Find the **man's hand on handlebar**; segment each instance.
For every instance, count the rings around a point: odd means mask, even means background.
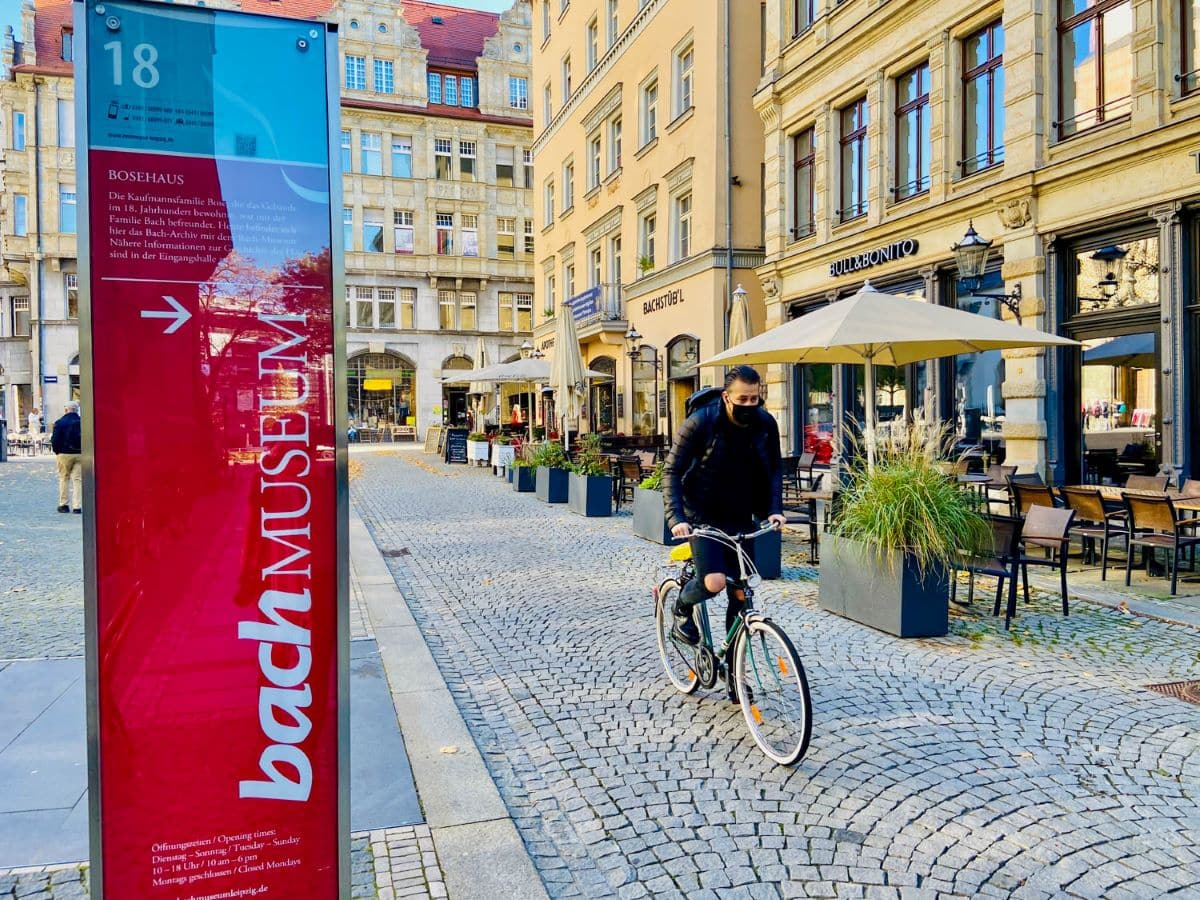
[[[767,521],[777,530],[781,530],[786,523],[786,517],[781,514],[773,514],[768,517]]]
[[[677,524],[673,527],[671,532],[674,537],[679,538],[685,538],[690,537],[692,530],[691,525],[685,522]]]

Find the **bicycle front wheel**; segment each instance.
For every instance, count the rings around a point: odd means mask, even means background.
[[[672,636],[673,610],[681,588],[676,579],[667,579],[659,586],[656,607],[656,629],[660,659],[668,677],[675,688],[685,694],[693,694],[699,686],[699,679],[695,669],[694,648],[677,640]]]
[[[805,674],[794,646],[784,631],[770,620],[752,620],[740,636],[735,649],[733,670],[737,681],[738,697],[745,720],[755,741],[767,756],[780,765],[791,766],[804,756],[810,740],[812,711],[810,694]]]

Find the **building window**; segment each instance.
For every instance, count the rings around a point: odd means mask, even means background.
[[[362,173],[369,175],[382,175],[382,135],[378,133],[362,132],[360,138],[360,164]]]
[[[456,299],[453,291],[438,290],[439,326],[442,330],[457,330]]]
[[[70,234],[75,234],[77,230],[76,193],[73,186],[69,188],[60,188],[59,224],[61,233]]]
[[[66,299],[66,309],[67,319],[78,319],[78,277],[77,273],[64,273],[64,287]]]
[[[395,329],[396,325],[396,293],[394,288],[377,288],[377,324],[379,328]]]
[[[400,312],[400,328],[406,330],[413,330],[416,326],[415,319],[416,297],[416,288],[401,288],[399,292]]]
[[[840,142],[841,154],[840,177],[840,206],[838,218],[843,222],[865,215],[868,207],[868,181],[866,144],[867,140],[868,110],[866,98],[862,98],[840,111]]]
[[[690,43],[674,55],[675,104],[674,113],[678,117],[692,107],[694,102],[693,89],[693,75],[694,53],[694,46]]]
[[[606,0],[607,8],[606,23],[607,21],[607,47],[611,48],[619,35],[618,0]]]
[[[548,81],[543,88],[543,125],[548,126],[553,118],[552,99],[552,91],[550,83]]]
[[[477,329],[477,294],[470,292],[463,292],[459,297],[460,330],[473,331]]]
[[[1181,0],[1180,40],[1181,62],[1179,80],[1183,94],[1190,93],[1200,87],[1200,0]]]
[[[792,0],[792,36],[796,37],[808,30],[812,25],[815,18],[815,0]]]
[[[930,159],[929,65],[922,63],[896,79],[896,177],[894,196],[897,201],[929,191]]]
[[[351,131],[343,130],[340,133],[341,164],[342,172],[347,173],[352,171]]]
[[[27,211],[27,196],[22,194],[15,194],[13,198],[13,233],[17,236],[24,236],[28,234]]]
[[[343,250],[350,251],[354,249],[353,232],[353,210],[349,207],[344,207],[343,212]]]
[[[394,214],[394,240],[396,253],[411,254],[415,251],[414,213],[409,210],[396,210]]]
[[[355,290],[355,326],[361,328],[375,328],[374,305],[374,292],[371,287],[357,286]]]
[[[1130,114],[1133,63],[1132,48],[1133,19],[1131,2],[1060,0],[1059,49],[1059,138],[1065,138]],[[1080,13],[1073,11],[1086,6]]]
[[[392,177],[411,178],[413,174],[412,163],[412,139],[407,137],[392,139]]]
[[[438,104],[442,103],[442,79],[440,74],[430,72],[427,76],[427,82],[428,102],[432,104]]]
[[[472,214],[463,214],[461,221],[461,237],[462,255],[468,257],[479,257],[478,215]]]
[[[515,148],[508,146],[496,146],[496,182],[498,186],[507,187],[514,187]]]
[[[621,258],[622,240],[619,234],[610,238],[608,247],[609,251],[608,257],[609,271],[609,276],[608,283],[618,289],[621,283]]]
[[[622,167],[622,117],[618,115],[610,119],[608,132],[609,136],[609,174]]]
[[[524,222],[524,253],[532,255],[535,251],[534,234],[533,221],[527,218]]]
[[[544,316],[549,317],[553,317],[556,306],[556,277],[552,274],[546,274],[545,279]]]
[[[514,332],[516,319],[515,312],[515,294],[508,292],[499,292],[498,297],[498,327],[501,332]]]
[[[499,258],[515,259],[515,218],[497,218],[497,254]]]
[[[541,5],[542,19],[542,41],[545,42],[550,37],[551,31],[551,15],[550,0],[543,0]]]
[[[656,266],[656,231],[657,217],[655,212],[651,211],[643,215],[640,220],[639,253],[638,268],[641,275],[649,274]]]
[[[445,105],[457,106],[459,102],[458,83],[457,77],[452,75],[443,75],[443,96]]]
[[[563,268],[564,286],[564,302],[575,296],[575,267],[573,263],[565,263]]]
[[[366,85],[366,61],[364,57],[345,55],[345,88],[352,90],[366,90]]]
[[[475,106],[475,82],[474,78],[463,76],[459,78],[460,98],[460,106],[470,108]]]
[[[559,13],[560,17],[569,8],[570,0],[560,0],[559,5],[560,12]]]
[[[597,18],[594,18],[587,24],[585,45],[586,51],[586,68],[589,73],[594,69],[599,59],[600,52],[599,43],[599,27]]]
[[[14,111],[12,115],[12,149],[22,151],[26,149],[26,138],[25,125],[26,121],[24,112]]]
[[[600,184],[602,164],[602,138],[598,131],[589,139],[588,146],[588,191],[592,190]]]
[[[562,86],[562,95],[564,106],[571,96],[572,88],[572,82],[571,63],[569,55],[562,60],[561,68]]]
[[[509,103],[511,108],[524,110],[528,108],[528,82],[526,78],[521,77],[509,76]]]
[[[674,204],[675,246],[674,260],[681,260],[691,256],[692,238],[691,226],[692,222],[692,196],[690,192],[676,198]]]
[[[640,143],[644,146],[657,138],[657,116],[658,84],[657,79],[653,79],[641,88],[641,128]]]
[[[73,100],[58,99],[57,106],[58,147],[75,147],[75,123],[74,104]]]
[[[453,255],[453,214],[436,213],[436,251],[438,255]]]
[[[573,197],[574,183],[574,167],[573,162],[569,162],[564,165],[563,172],[563,209],[564,213],[572,208],[574,201]]]
[[[553,178],[545,182],[543,190],[544,218],[543,218],[544,226],[548,226],[553,223],[555,212],[555,192]]]
[[[31,333],[30,297],[12,297],[12,328],[11,333],[13,337],[29,337]]]
[[[383,234],[384,230],[382,210],[363,210],[363,252],[382,253],[384,248]]]
[[[61,35],[61,59],[65,61],[73,61],[73,30],[69,28],[63,28]]]
[[[589,254],[589,288],[598,287],[602,282],[602,253],[600,247],[594,247]]]
[[[527,188],[534,188],[534,175],[533,152],[531,149],[523,149],[522,152],[524,182],[523,186]]]
[[[450,180],[452,176],[452,141],[449,139],[435,138],[435,175],[438,180]]]
[[[1004,99],[1004,70],[1003,66],[1004,32],[1002,22],[996,21],[966,38],[963,43],[963,120],[964,124],[962,174],[969,175],[1002,162],[1004,157],[1003,135],[1005,122]]]
[[[793,168],[792,179],[792,209],[791,238],[795,240],[812,234],[814,230],[814,183],[815,161],[815,133],[813,128],[809,128],[793,136],[792,141]]]
[[[376,93],[394,94],[394,63],[390,60],[380,60],[376,59],[373,64],[374,74],[374,89]]]
[[[459,141],[459,163],[460,179],[469,182],[475,181],[476,165],[476,152],[477,144],[473,141]]]

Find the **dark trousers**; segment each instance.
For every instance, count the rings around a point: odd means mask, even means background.
[[[731,629],[736,618],[744,607],[740,584],[738,584],[739,570],[737,555],[733,549],[708,538],[692,537],[690,541],[696,575],[681,591],[679,599],[680,612],[689,614],[694,606],[715,596],[704,584],[705,575],[716,573],[725,574],[727,581],[726,593],[727,603],[725,622],[725,635]],[[744,550],[753,557],[753,541],[743,543]]]

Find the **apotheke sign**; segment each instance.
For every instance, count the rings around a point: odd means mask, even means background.
[[[915,255],[918,251],[919,245],[916,239],[905,239],[888,245],[838,260],[830,264],[830,276],[835,277],[856,272],[898,259]]]

